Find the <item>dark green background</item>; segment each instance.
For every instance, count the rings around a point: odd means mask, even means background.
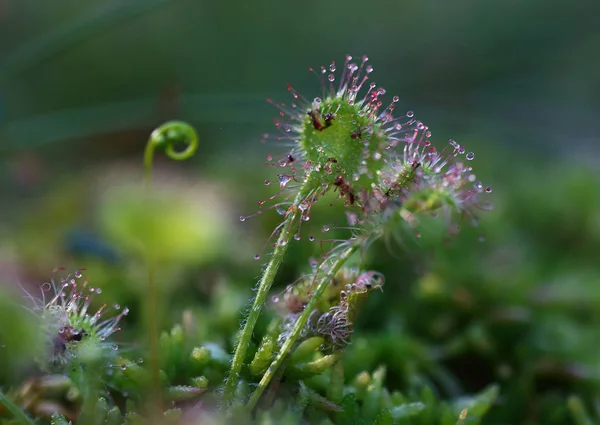
[[[168,188],[178,193],[178,183],[208,185],[217,193],[218,202],[202,187],[192,196],[181,190],[181,196],[226,218],[219,226],[199,215],[196,231],[215,226],[217,235],[200,247],[164,254],[165,285],[171,289],[164,326],[180,320],[181,309],[191,307],[207,324],[206,337],[228,346],[261,265],[252,260],[279,219],[274,212],[240,225],[236,217],[256,211],[256,201],[273,193],[273,187],[263,187],[264,178],[275,179],[274,171],[264,167],[264,153],[281,149],[259,144],[262,133],[272,131],[271,118],[278,113],[265,98],[288,101],[287,82],[309,98],[320,95],[320,82],[307,68],[343,61],[345,54],[370,56],[374,81],[400,97],[399,110],[411,110],[430,127],[438,147],[452,137],[477,154],[473,166],[479,178],[493,187],[494,213],[483,214],[480,230],[467,227],[452,243],[442,243],[433,230],[408,252],[375,245],[366,265],[386,274],[385,296],[372,295],[360,319],[361,339],[348,353],[349,371],[357,373],[387,362],[389,388],[403,391],[423,379],[437,383],[433,370],[448,370],[455,384],[439,386],[442,397],[475,392],[492,382],[501,382],[502,395],[488,423],[572,423],[564,402],[571,393],[580,395],[593,416],[598,419],[600,299],[600,195],[598,174],[600,153],[600,3],[593,1],[506,0],[336,1],[281,1],[127,0],[95,2],[76,0],[0,0],[0,277],[3,284],[39,282],[56,266],[85,267],[106,289],[103,294],[133,308],[124,339],[145,340],[136,315],[144,303],[144,267],[128,249],[127,235],[106,231],[106,219],[126,223],[127,207],[106,205],[96,184],[114,170],[141,169],[142,152],[150,131],[168,119],[184,119],[196,126],[202,142],[193,161],[174,165],[157,153],[157,176],[178,179]],[[308,256],[317,252],[306,242],[294,246],[277,282],[281,287],[306,270]],[[122,262],[115,266],[101,252],[68,248],[73,233],[91,232],[117,253]],[[0,333],[13,346],[23,342],[23,331]],[[335,222],[334,213],[326,210],[312,229]],[[136,185],[140,176],[125,175],[112,183]],[[0,353],[5,365],[20,364],[12,354]],[[487,242],[476,242],[481,233]]]

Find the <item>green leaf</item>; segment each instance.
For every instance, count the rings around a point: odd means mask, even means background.
[[[408,403],[398,406],[396,406],[391,410],[391,414],[394,419],[395,420],[413,417],[421,413],[426,407],[424,403],[420,402],[413,402],[412,403]]]
[[[380,411],[375,420],[373,424],[374,425],[393,425],[394,418],[393,417],[389,409],[384,408]]]
[[[577,425],[593,425],[594,423],[590,418],[587,413],[582,401],[580,397],[572,395],[568,399],[567,404],[570,412],[573,419]]]
[[[67,420],[64,416],[58,413],[53,413],[51,417],[51,425],[71,425],[71,422]]]

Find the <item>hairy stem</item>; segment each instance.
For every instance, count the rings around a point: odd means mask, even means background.
[[[275,359],[271,364],[263,376],[258,386],[250,398],[247,406],[250,410],[254,408],[263,393],[291,350],[292,347],[297,340],[302,330],[306,324],[310,316],[330,282],[339,270],[361,245],[357,239],[341,253],[332,266],[328,273],[321,279],[316,289],[301,315],[296,322],[294,327],[289,336],[285,341]]]
[[[254,329],[275,278],[291,240],[296,226],[299,212],[297,206],[310,194],[309,186],[305,184],[298,193],[292,205],[285,218],[276,243],[270,260],[259,282],[255,299],[246,319],[242,332],[238,338],[235,352],[232,360],[232,364],[225,385],[225,398],[229,403],[233,399],[239,380],[239,375],[243,365],[247,349],[250,343]]]

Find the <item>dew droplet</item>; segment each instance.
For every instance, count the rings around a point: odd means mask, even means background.
[[[117,346],[116,344],[112,346],[112,349],[115,351],[117,351],[119,347],[118,348],[118,344]]]
[[[80,270],[76,270],[78,271],[75,271],[74,276],[77,278],[81,278],[82,276],[82,274]]]
[[[285,187],[292,179],[291,177],[285,174],[279,174],[278,179],[280,184],[280,188],[285,188]]]
[[[466,159],[469,160],[473,160],[475,155],[474,154],[473,152],[469,152],[466,156]]]
[[[143,364],[144,361],[143,358],[139,358],[137,361],[137,364]]]
[[[254,257],[255,260],[259,260],[260,259],[260,255],[259,254],[255,254]]]
[[[264,183],[264,184],[268,186],[269,184],[270,186],[270,181],[269,180],[265,180]]]
[[[324,224],[323,229],[324,232],[328,232],[330,230],[329,226],[325,225]]]
[[[279,243],[280,246],[285,246],[287,243],[287,241],[285,240],[280,240]]]
[[[315,240],[314,236],[312,235],[310,235],[308,239],[310,240],[308,241],[312,241],[311,242]]]
[[[121,306],[118,304],[114,304],[113,308],[116,310],[120,310]]]
[[[247,219],[246,218],[245,216],[240,216],[240,221],[243,222]]]
[[[478,181],[474,183],[474,188],[479,191],[481,191],[483,187],[483,186],[482,182]]]
[[[412,118],[414,116],[414,112],[412,111],[408,111],[406,114],[406,115],[408,118]]]
[[[102,293],[102,289],[100,288],[96,288],[96,292],[97,294],[101,294]]]
[[[310,220],[310,216],[308,215],[303,215],[302,218],[302,220],[306,222]]]
[[[272,302],[274,303],[278,303],[280,300],[278,296],[273,296],[272,298]]]
[[[485,191],[486,193],[490,193],[492,192],[492,188],[489,186],[487,187],[486,187]]]
[[[329,74],[328,76],[328,80],[331,82],[335,81],[335,75],[333,74]]]
[[[124,364],[123,364],[119,367],[123,370],[126,370],[127,368],[128,367]]]
[[[299,234],[295,234],[294,237],[295,240],[297,241],[301,240],[301,235]]]

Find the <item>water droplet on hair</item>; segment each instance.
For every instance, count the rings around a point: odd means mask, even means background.
[[[302,220],[306,222],[310,220],[310,216],[308,215],[304,215],[300,218],[302,218]]]
[[[247,219],[246,218],[245,216],[240,216],[240,221],[243,222]]]
[[[482,182],[478,181],[474,183],[474,187],[477,191],[481,191],[483,188],[483,186]]]
[[[299,234],[295,234],[294,237],[295,240],[297,241],[301,240],[301,235]]]
[[[137,364],[143,364],[144,360],[141,358],[140,357],[137,361]]]
[[[126,370],[127,368],[128,367],[124,364],[123,364],[120,366],[121,370]]]
[[[279,174],[278,179],[280,184],[280,188],[285,188],[285,187],[292,179],[291,177],[285,174]]]
[[[101,294],[102,293],[102,289],[100,288],[96,288],[96,292],[97,294]]]
[[[310,240],[308,241],[312,241],[311,242],[315,240],[314,236],[312,235],[310,235],[308,239]]]
[[[487,187],[486,187],[485,191],[486,193],[490,193],[492,192],[492,188],[489,186]]]
[[[466,156],[466,159],[469,160],[473,160],[475,155],[474,154],[473,152],[469,152]]]
[[[406,114],[406,115],[408,118],[412,118],[414,116],[414,112],[412,111],[408,111]]]
[[[254,257],[255,260],[259,260],[260,259],[260,255],[259,254],[255,254]]]
[[[269,180],[265,180],[264,183],[264,184],[268,186],[269,184],[270,186],[270,181]]]
[[[118,344],[117,346],[116,344],[112,346],[112,349],[115,351],[117,351],[119,347],[118,348]]]
[[[273,296],[272,298],[272,302],[274,303],[278,303],[280,300],[278,296]]]
[[[114,304],[113,308],[116,310],[120,310],[121,306],[118,304]]]
[[[329,74],[328,76],[328,80],[331,82],[335,81],[335,75],[333,74]]]
[[[276,208],[276,212],[280,215],[284,215],[286,213],[286,209],[280,206],[277,206]]]
[[[280,246],[285,246],[287,243],[287,241],[285,240],[280,240],[279,243]]]
[[[328,232],[330,230],[329,226],[325,225],[324,224],[323,229],[324,232]]]
[[[82,275],[81,271],[77,270],[76,272],[75,270],[74,276],[77,278],[81,278],[82,276]]]

